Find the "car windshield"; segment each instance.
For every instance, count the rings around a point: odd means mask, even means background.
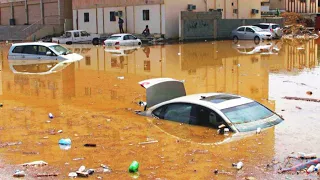
[[[257,129],[258,127],[263,128],[270,127],[279,123],[283,120],[282,119],[267,108],[256,102],[253,102],[245,104],[225,109],[221,110],[226,116],[235,126],[240,132],[252,131]]]
[[[250,27],[256,32],[260,32],[263,31],[261,28],[254,26]]]
[[[121,36],[112,36],[107,39],[109,40],[116,40],[120,39]]]
[[[70,53],[71,53],[71,51],[59,45],[54,45],[49,47],[51,48],[51,49],[55,51],[58,55],[66,55]]]

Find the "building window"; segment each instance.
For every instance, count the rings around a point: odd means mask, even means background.
[[[149,10],[143,10],[143,20],[145,21],[149,21],[150,19],[149,14]]]
[[[84,13],[84,22],[89,22],[89,13]]]
[[[117,16],[120,17],[124,16],[123,15],[123,12],[122,11],[118,11],[118,12]]]
[[[110,13],[110,21],[116,21],[116,12],[112,11]]]

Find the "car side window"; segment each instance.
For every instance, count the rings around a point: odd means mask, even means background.
[[[237,30],[238,31],[243,32],[245,29],[246,28],[242,27]]]
[[[169,104],[164,111],[163,115],[163,119],[183,123],[189,124],[190,122],[195,120],[195,117],[192,112],[193,112],[193,107],[195,107],[191,104],[181,103],[177,103],[173,104]]]
[[[123,40],[124,39],[125,40],[129,40],[130,38],[128,35],[124,36]]]
[[[37,47],[39,46],[33,45],[27,45],[29,46],[25,46],[23,49],[23,53],[26,54],[37,54]]]
[[[166,106],[161,106],[163,107],[160,107],[156,109],[152,112],[153,115],[159,118],[162,118],[161,115]]]
[[[272,25],[272,29],[274,29],[279,28],[279,25]]]
[[[255,31],[254,30],[250,28],[246,28],[246,32],[249,32],[254,33]]]
[[[13,53],[22,53],[23,51],[24,46],[18,46],[14,48],[12,52]]]
[[[74,32],[74,37],[79,37],[79,32]]]
[[[88,33],[85,31],[81,31],[80,34],[81,32],[81,36],[88,36]]]
[[[47,52],[52,50],[50,50],[50,49],[44,46],[39,46],[38,49],[38,54],[41,55],[46,55]]]
[[[137,38],[135,37],[131,35],[130,34],[129,39],[134,40]]]
[[[198,125],[208,127],[212,127],[218,129],[219,126],[223,124],[227,125],[226,124],[226,123],[222,117],[219,114],[212,110],[208,108],[201,106],[197,106],[196,109],[196,121],[192,123],[195,125]]]

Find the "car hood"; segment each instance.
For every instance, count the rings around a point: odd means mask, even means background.
[[[160,103],[176,98],[184,96],[186,96],[186,92],[185,90],[184,83],[181,81],[169,78],[157,78],[153,79],[145,80],[138,83],[142,86],[142,87],[146,89],[147,105],[149,107],[151,107]]]

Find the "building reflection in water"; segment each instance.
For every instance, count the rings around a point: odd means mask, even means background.
[[[89,45],[79,45],[67,46],[74,52],[83,55],[85,59],[69,65],[59,72],[42,76],[32,75],[14,74],[10,68],[10,63],[6,60],[8,47],[3,47],[1,52],[0,77],[1,82],[0,89],[0,93],[6,96],[16,96],[17,94],[28,96],[44,97],[54,99],[69,99],[73,97],[80,97],[84,96],[91,97],[101,92],[95,91],[94,88],[104,86],[103,79],[108,79],[108,73],[119,73],[125,76],[139,76],[139,78],[168,77],[184,80],[188,94],[207,92],[224,92],[242,95],[257,100],[274,110],[274,102],[268,101],[269,81],[269,72],[292,71],[295,69],[300,70],[304,68],[314,68],[317,64],[317,45],[312,41],[296,45],[288,45],[278,41],[256,44],[248,42],[241,42],[235,43],[228,41],[205,43],[196,43],[160,46],[142,47],[131,47],[106,49]],[[24,71],[41,71],[41,64],[25,67],[15,67]],[[121,95],[119,91],[107,89],[102,93],[108,93],[112,100],[113,98]],[[106,72],[103,74],[99,74],[100,79],[92,79],[93,72],[97,73],[102,72]],[[136,86],[136,82],[132,82],[130,86]],[[43,68],[48,68],[47,64]]]

